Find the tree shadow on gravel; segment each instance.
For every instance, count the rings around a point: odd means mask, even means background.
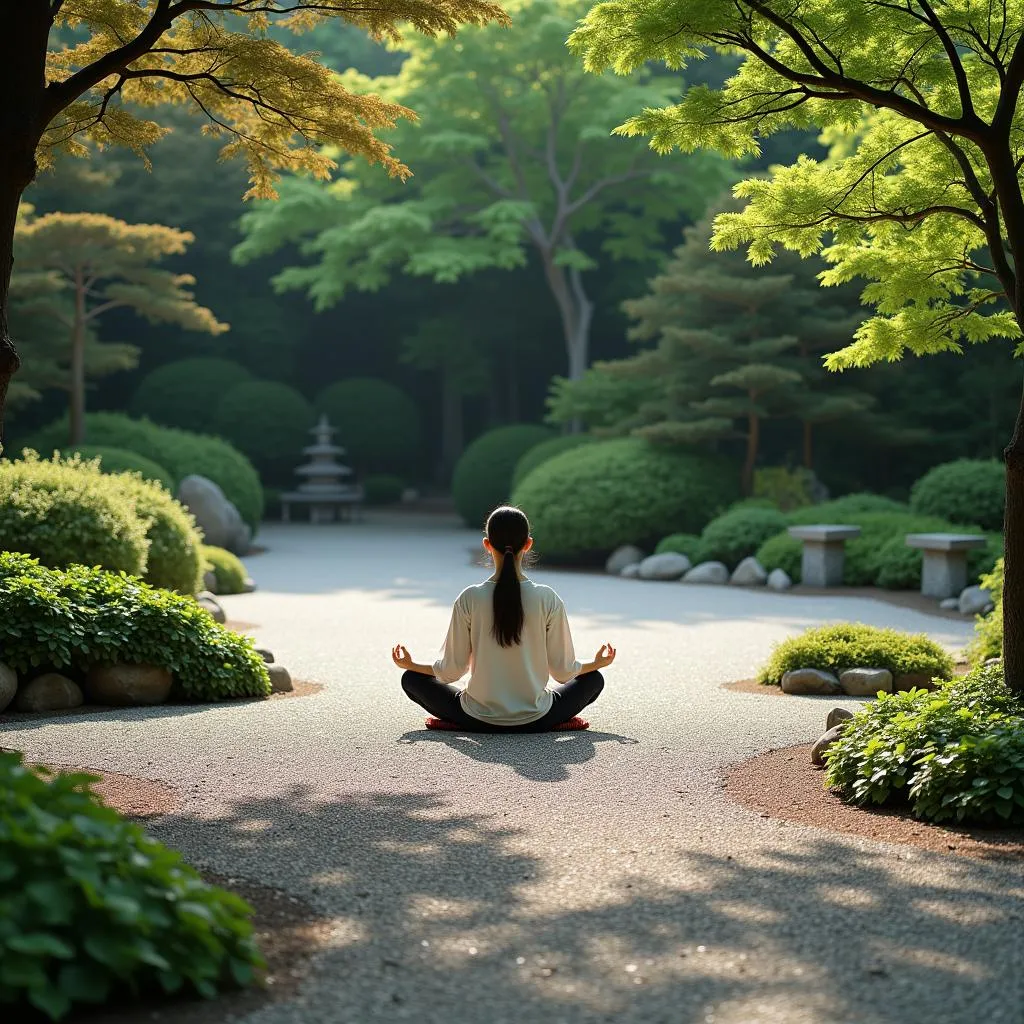
[[[496,805],[469,811],[454,805],[463,795],[371,793],[324,800],[299,787],[290,793],[238,803],[217,821],[173,814],[150,829],[207,869],[286,888],[328,913],[335,921],[333,939],[295,1005],[277,1019],[355,1024],[409,1020],[431,1024],[705,1024],[752,1024],[756,1021],[933,1024],[1018,1023],[1024,999],[1024,950],[1018,940],[1024,912],[1024,874],[975,862],[930,859],[918,853],[872,848],[815,834],[790,837],[787,851],[772,848],[766,832],[734,859],[710,833],[704,844],[589,822],[568,815],[564,831],[509,825],[508,811]]]

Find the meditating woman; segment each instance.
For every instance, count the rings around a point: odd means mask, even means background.
[[[601,694],[604,682],[599,670],[613,663],[617,651],[609,644],[603,644],[592,662],[581,664],[576,658],[563,602],[550,587],[534,583],[523,574],[523,558],[533,545],[528,519],[520,509],[504,506],[492,512],[487,521],[483,545],[494,561],[494,573],[488,580],[464,590],[457,599],[440,659],[431,666],[414,663],[404,645],[396,645],[391,654],[396,665],[403,670],[402,685],[406,695],[436,718],[472,731],[544,731],[566,724]],[[454,685],[467,671],[471,673],[464,689]]]

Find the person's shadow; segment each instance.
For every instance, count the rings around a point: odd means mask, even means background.
[[[538,733],[479,733],[467,731],[433,730],[422,729],[409,731],[399,738],[398,743],[409,744],[427,742],[441,743],[453,750],[481,763],[507,765],[524,778],[540,782],[559,782],[569,778],[568,766],[582,764],[594,759],[597,743],[613,741],[622,744],[638,744],[638,740],[611,733],[589,730],[544,732]]]

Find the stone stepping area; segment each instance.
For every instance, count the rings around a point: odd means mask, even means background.
[[[301,989],[244,1017],[249,1024],[366,1024],[407,1020],[432,1024],[673,1024],[692,1021],[713,1024],[1019,1023],[1024,997],[1024,862],[971,859],[765,817],[729,799],[723,781],[729,768],[760,752],[816,740],[829,707],[859,705],[850,697],[768,699],[721,686],[753,676],[773,643],[812,625],[849,620],[926,632],[954,650],[970,637],[972,624],[861,598],[721,586],[675,587],[596,574],[535,571],[567,600],[579,650],[587,656],[608,639],[621,651],[586,731],[510,737],[426,731],[423,712],[404,699],[387,650],[401,640],[422,661],[434,656],[458,590],[481,577],[465,556],[478,537],[444,518],[391,518],[354,524],[270,526],[259,537],[268,550],[246,563],[260,590],[221,599],[230,620],[254,623],[253,636],[298,678],[325,684],[311,696],[235,705],[139,708],[0,724],[0,745],[23,750],[32,761],[91,766],[172,786],[181,805],[146,826],[206,871],[277,887],[315,906],[332,922],[326,945]]]

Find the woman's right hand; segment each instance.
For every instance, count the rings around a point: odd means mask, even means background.
[[[615,648],[609,643],[604,643],[595,656],[594,661],[594,665],[597,670],[603,669],[611,664],[615,659],[617,652]]]

